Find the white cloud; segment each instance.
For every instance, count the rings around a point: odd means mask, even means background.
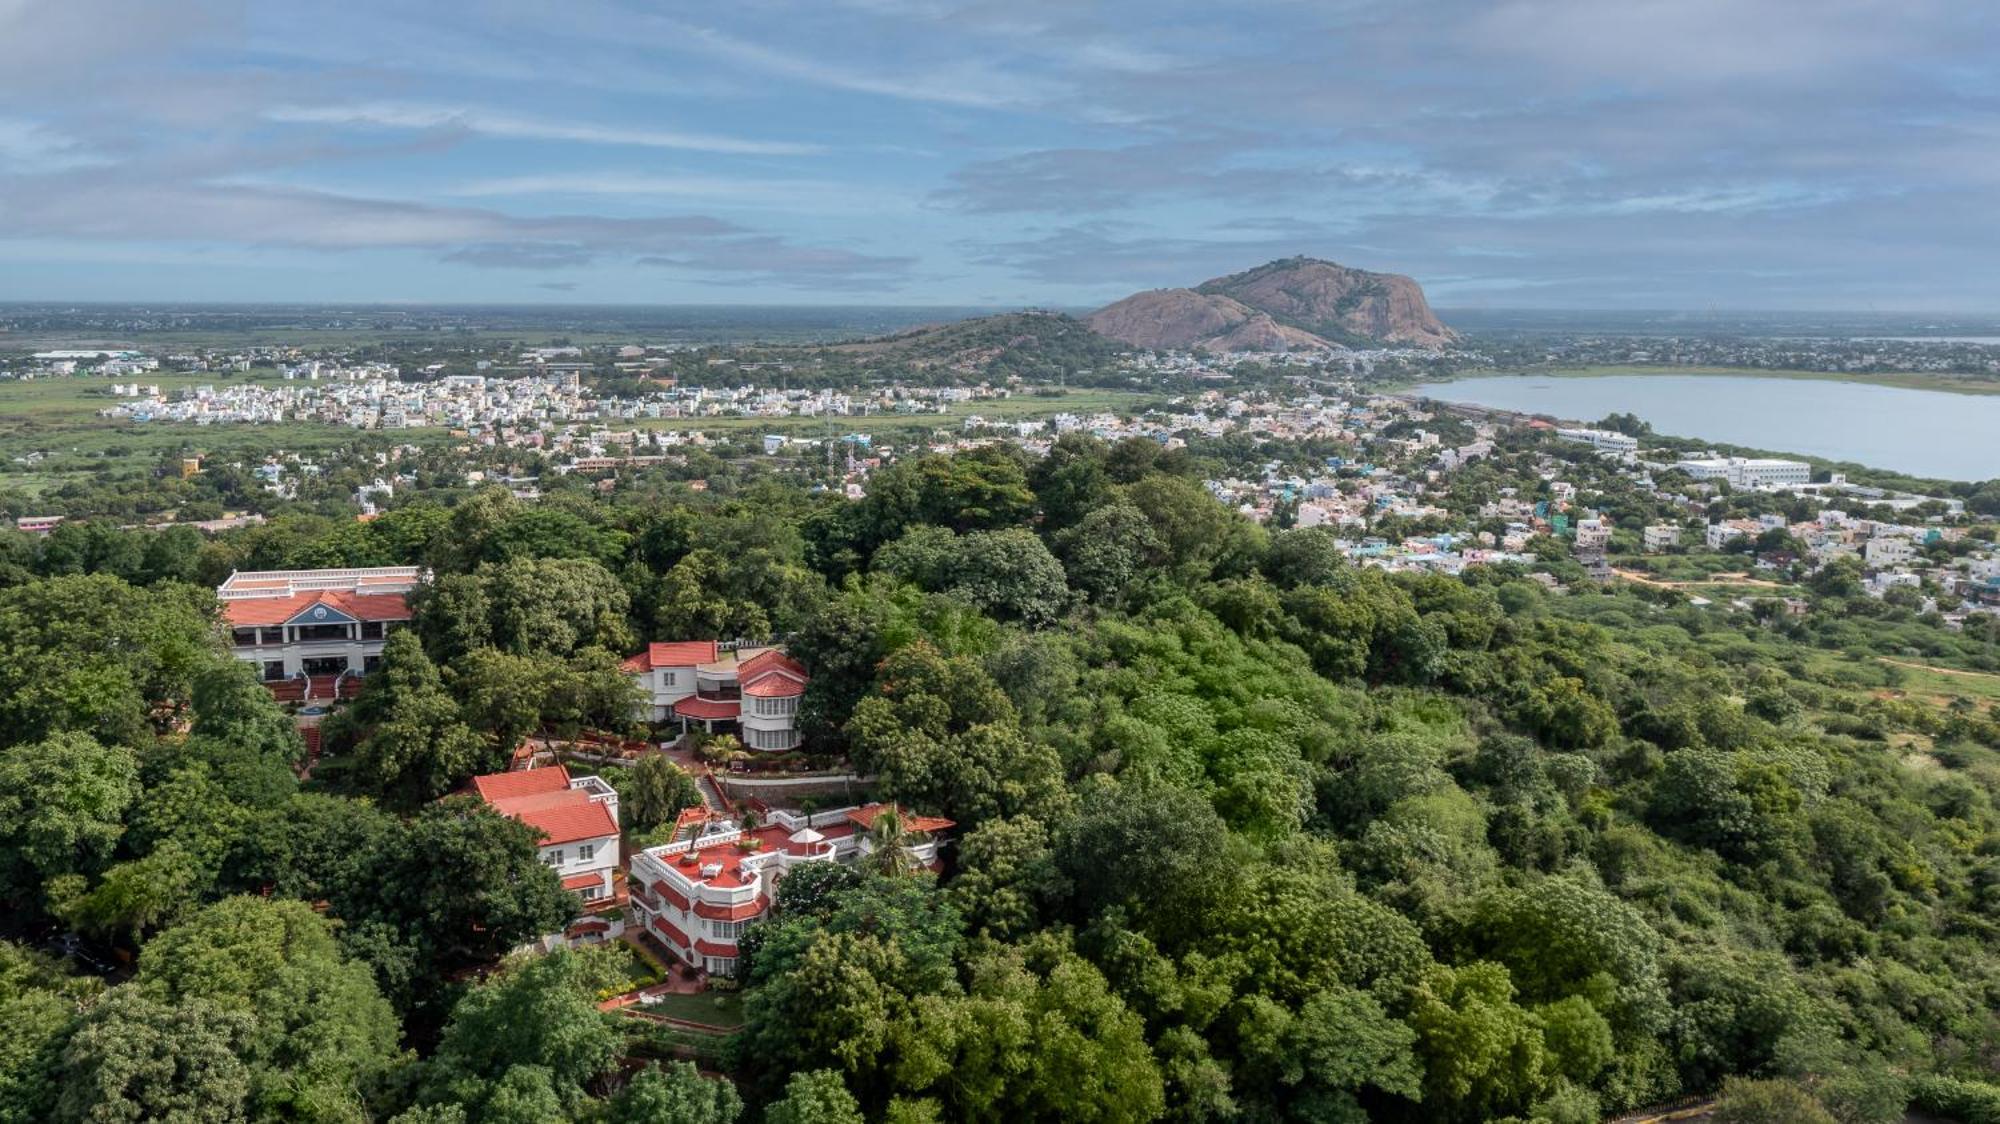
[[[995,68],[975,58],[964,58],[947,66],[920,72],[893,73],[887,70],[846,68],[812,57],[788,53],[710,28],[686,26],[677,29],[707,54],[776,76],[834,89],[916,101],[975,108],[1015,107],[1045,101],[1057,91],[1050,83],[1021,73]]]
[[[466,182],[447,189],[445,194],[466,199],[519,196],[593,196],[698,199],[734,207],[775,208],[805,212],[880,208],[886,202],[904,202],[892,193],[864,192],[850,185],[828,180],[759,179],[718,176],[657,174],[613,171],[605,172],[548,173],[484,179]]]
[[[0,172],[21,173],[50,172],[109,163],[104,157],[91,152],[82,144],[39,123],[15,118],[0,117]]]
[[[711,134],[544,119],[469,107],[450,107],[390,102],[348,104],[279,106],[267,111],[264,117],[275,122],[414,130],[457,129],[491,137],[684,150],[739,155],[808,155],[825,151],[821,145],[794,142],[762,140]]]

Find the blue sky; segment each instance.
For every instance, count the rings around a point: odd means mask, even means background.
[[[0,299],[1091,305],[1146,287],[1186,284],[1295,252],[1415,275],[1442,306],[2000,311],[2000,14],[1972,0],[1146,0],[815,0],[809,3],[383,2],[0,0]]]

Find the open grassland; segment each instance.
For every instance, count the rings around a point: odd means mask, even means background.
[[[1857,657],[1831,652],[1817,652],[1805,660],[1813,677],[1880,698],[1904,699],[1944,708],[1961,699],[1985,710],[2000,706],[2000,674],[1942,667],[1915,660],[1889,657]]]
[[[136,422],[99,416],[99,411],[119,401],[108,394],[112,380],[93,375],[0,382],[0,483],[33,496],[78,474],[150,464],[168,455],[197,453],[211,456],[254,457],[279,450],[309,452],[352,444],[358,432],[348,427],[299,422],[270,425]],[[233,385],[278,381],[273,375],[150,374],[135,381],[158,385],[168,392],[194,385]],[[415,429],[398,433],[413,444],[444,438],[444,430]]]

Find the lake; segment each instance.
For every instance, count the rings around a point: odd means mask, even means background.
[[[1845,382],[1741,376],[1660,375],[1556,377],[1532,375],[1483,377],[1417,386],[1410,393],[1438,399],[1590,422],[1618,412],[1637,414],[1659,433],[1845,461],[1927,477],[1974,481],[2000,477],[2000,395],[1969,395]]]

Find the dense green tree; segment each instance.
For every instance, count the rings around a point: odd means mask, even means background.
[[[485,645],[516,654],[570,655],[591,646],[624,652],[635,644],[628,621],[630,594],[605,567],[589,559],[523,557],[504,562],[486,562],[470,573],[444,575],[412,597],[417,627],[432,658],[453,661]]]
[[[11,943],[0,941],[0,1120],[10,1124],[28,1124],[52,1118],[58,1090],[57,1075],[62,1050],[80,1014],[96,1000],[104,985],[94,977],[67,975],[56,961]]]
[[[650,754],[639,759],[630,770],[629,782],[624,789],[621,810],[629,826],[640,831],[649,831],[674,822],[682,810],[703,804],[703,797],[693,778],[670,758],[660,754]]]
[[[0,743],[32,741],[62,730],[87,732],[105,741],[141,745],[150,735],[149,715],[177,710],[188,702],[195,676],[218,658],[212,592],[171,583],[141,590],[107,574],[56,578],[0,591]]]
[[[726,1079],[704,1077],[691,1062],[675,1061],[662,1066],[649,1064],[637,1074],[610,1100],[603,1114],[607,1124],[735,1124],[742,1114],[742,1102],[733,1085]]]
[[[839,1074],[829,1069],[794,1074],[786,1085],[785,1096],[768,1107],[764,1116],[765,1124],[864,1124],[864,1118],[856,1101],[842,1083]]]
[[[196,999],[247,1015],[251,1022],[236,1050],[250,1072],[250,1112],[259,1117],[322,1119],[361,1116],[368,1099],[395,1061],[400,1027],[366,967],[346,959],[335,942],[332,925],[303,902],[230,897],[146,942],[136,986],[174,1006]]]
[[[124,814],[139,794],[138,765],[129,749],[103,746],[84,733],[63,733],[38,743],[0,748],[0,868],[4,868],[12,901],[33,901],[42,885],[55,878],[92,875],[107,865],[124,831]]]
[[[253,1077],[241,1054],[253,1026],[249,1014],[204,1000],[165,1004],[130,986],[115,989],[91,1008],[64,1050],[58,1073],[60,1092],[54,1119],[80,1123],[113,1120],[137,1120],[233,1122],[247,1120]]]
[[[425,654],[414,633],[403,631],[392,635],[384,647],[382,664],[361,699],[327,723],[323,738],[327,751],[350,759],[331,768],[347,785],[383,795],[394,803],[409,807],[438,797],[473,776],[489,758],[487,742],[462,720],[461,708],[445,688],[437,668]]]
[[[425,1101],[463,1105],[477,1119],[489,1110],[514,1119],[547,1119],[523,1114],[520,1102],[533,1104],[551,1099],[557,1114],[573,1114],[588,1100],[587,1086],[612,1068],[618,1055],[618,1034],[596,1009],[595,992],[616,977],[604,955],[596,951],[560,950],[519,962],[467,993],[455,1008],[435,1054],[427,1064],[421,1092]]]

